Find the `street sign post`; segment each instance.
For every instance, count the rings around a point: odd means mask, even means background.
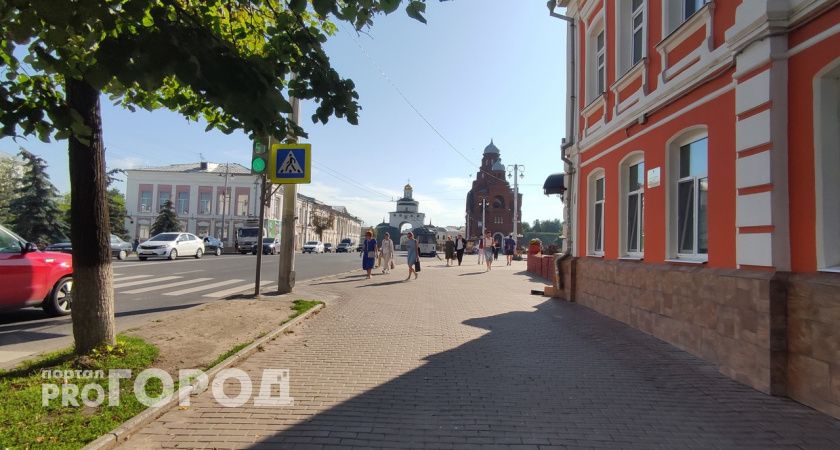
[[[277,184],[308,184],[311,180],[311,144],[298,144],[272,144],[269,159],[269,169],[268,173],[270,181]]]

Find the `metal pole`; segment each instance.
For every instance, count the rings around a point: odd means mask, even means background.
[[[222,203],[222,234],[220,237],[225,245],[227,240],[227,235],[225,225],[225,221],[227,201],[227,189],[228,179],[229,163],[226,163],[225,179],[224,183]]]
[[[255,181],[255,188],[257,181],[260,181],[260,185],[261,189],[258,203],[259,211],[258,235],[257,246],[254,295],[257,299],[260,295],[261,273],[261,264],[263,252],[264,225],[265,217],[266,190],[266,175],[264,174],[258,176],[258,180]],[[271,139],[269,135],[266,140],[269,149],[271,146]]]
[[[486,198],[482,198],[482,229],[481,238],[483,238],[485,234],[486,230],[486,219],[485,215],[486,203]]]
[[[295,248],[295,213],[297,198],[297,184],[286,184],[284,187],[284,195],[281,238],[281,248],[279,262],[278,285],[278,293],[283,294],[292,292],[295,282],[294,260]],[[292,106],[292,111],[289,115],[289,120],[299,124],[299,99],[290,96],[290,102]],[[296,141],[296,136],[288,136],[289,140]],[[293,81],[296,76],[293,72],[291,78]]]
[[[514,163],[514,199],[513,222],[513,237],[516,241],[517,237],[517,223],[518,201],[518,165]]]

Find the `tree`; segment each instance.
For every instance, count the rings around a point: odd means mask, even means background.
[[[125,226],[126,209],[125,204],[125,199],[122,193],[117,188],[112,188],[108,190],[107,194],[109,217],[109,222],[111,233],[118,236],[123,239],[129,239],[128,231]]]
[[[155,235],[166,232],[178,232],[182,231],[181,225],[178,219],[171,201],[167,200],[162,207],[151,228],[151,234]]]
[[[522,229],[521,230],[522,233],[524,233],[532,231],[531,229],[531,225],[527,222],[522,222],[521,225]]]
[[[537,233],[542,232],[542,230],[541,223],[539,219],[535,219],[531,228],[531,231]]]
[[[292,109],[288,96],[319,103],[311,120],[326,123],[331,116],[344,117],[352,124],[358,123],[358,98],[353,81],[339,77],[321,46],[337,28],[327,20],[331,16],[351,23],[358,30],[371,25],[374,15],[394,12],[404,0],[312,0],[312,11],[307,0],[78,0],[59,2],[23,0],[0,0],[0,70],[6,78],[0,81],[0,136],[36,135],[43,140],[68,139],[71,197],[71,238],[74,250],[74,298],[72,318],[76,352],[84,355],[99,345],[115,343],[113,294],[100,95],[106,93],[111,101],[127,108],[167,108],[227,133],[240,129],[252,136],[306,136],[301,126],[282,117]],[[425,0],[405,0],[408,15],[424,22]]]
[[[21,167],[20,162],[13,157],[0,152],[0,224],[11,224],[12,217],[9,212],[9,204],[15,196],[21,177]]]
[[[313,212],[311,220],[312,225],[315,229],[316,234],[319,236],[319,240],[323,241],[323,232],[333,227],[335,222],[335,216],[332,210],[327,210],[326,208],[316,207]]]
[[[11,225],[14,231],[29,241],[39,243],[54,242],[64,240],[66,236],[67,228],[57,204],[58,191],[50,181],[46,171],[47,165],[43,159],[25,150],[21,150],[19,154],[23,161],[24,171],[14,197],[9,203],[9,212],[12,218]]]

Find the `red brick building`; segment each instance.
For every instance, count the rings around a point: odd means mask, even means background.
[[[499,150],[492,141],[484,150],[481,166],[472,185],[471,190],[467,193],[466,206],[467,235],[471,237],[480,236],[482,228],[482,202],[486,202],[484,213],[485,227],[493,232],[495,238],[500,241],[505,236],[513,232],[513,224],[514,216],[513,212],[514,204],[513,189],[506,180],[506,169],[502,163]],[[522,194],[519,194],[517,215],[517,230],[521,230],[521,216]]]
[[[559,0],[565,14],[551,13],[569,23],[567,38],[570,43],[568,127],[561,155],[565,162],[566,256],[563,261],[564,297],[626,323],[716,364],[721,372],[760,391],[789,397],[840,418],[840,225],[840,0]]]

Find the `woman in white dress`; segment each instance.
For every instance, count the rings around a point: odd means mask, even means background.
[[[382,263],[382,273],[390,273],[391,267],[392,262],[394,254],[394,247],[393,242],[390,238],[390,234],[386,232],[382,241],[380,244],[380,252]]]

